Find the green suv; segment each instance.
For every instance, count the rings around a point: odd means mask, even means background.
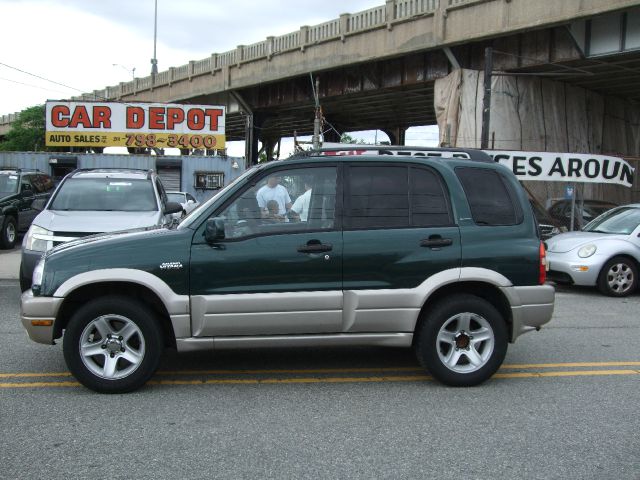
[[[40,171],[31,169],[1,169],[0,174],[0,249],[12,249],[17,239],[17,231],[27,231],[33,220],[42,208],[54,189],[54,184],[51,177]]]
[[[128,392],[141,386],[154,374],[165,346],[184,351],[293,346],[345,346],[364,345],[413,347],[419,360],[433,376],[447,385],[473,386],[491,377],[504,360],[508,344],[525,332],[539,328],[551,319],[554,303],[554,288],[545,285],[545,254],[527,196],[512,173],[481,152],[456,150],[416,151],[410,156],[400,156],[389,150],[346,155],[333,151],[315,151],[250,169],[189,216],[176,229],[100,235],[62,244],[45,254],[35,268],[32,288],[22,295],[21,321],[33,341],[50,344],[63,335],[63,353],[70,371],[83,385],[100,392]]]

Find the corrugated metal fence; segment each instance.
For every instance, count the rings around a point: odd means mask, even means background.
[[[215,194],[218,189],[210,189],[196,188],[195,174],[222,174],[222,183],[224,187],[240,175],[245,169],[244,158],[236,157],[204,156],[175,156],[129,155],[37,152],[0,152],[0,168],[22,168],[37,169],[55,177],[58,167],[63,166],[69,169],[78,168],[135,168],[149,170],[156,170],[163,167],[175,167],[180,169],[180,189],[190,193],[202,202]]]

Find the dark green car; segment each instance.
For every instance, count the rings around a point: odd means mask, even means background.
[[[40,208],[42,208],[50,196],[54,188],[54,184],[51,177],[37,170],[21,169],[5,169],[0,171],[0,248],[5,249],[13,248],[17,239],[17,232],[27,231],[33,220],[39,211],[34,204],[40,203]]]
[[[453,158],[452,151],[418,152],[413,156],[370,154],[337,156],[318,151],[285,161],[273,162],[251,169],[184,220],[177,229],[103,235],[67,243],[49,251],[35,268],[32,289],[22,295],[22,322],[32,340],[50,345],[64,334],[63,351],[69,369],[81,383],[99,392],[126,392],[140,387],[154,374],[165,346],[183,351],[292,346],[343,346],[366,345],[413,347],[418,358],[434,377],[449,385],[473,386],[489,378],[501,365],[509,342],[551,320],[555,292],[545,282],[545,256],[527,197],[512,173],[480,152],[456,152],[474,159]]]

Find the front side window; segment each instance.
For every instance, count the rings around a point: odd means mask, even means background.
[[[282,170],[270,173],[255,184],[249,186],[216,216],[221,217],[225,223],[225,236],[228,240],[252,235],[317,230],[330,230],[334,228],[335,220],[336,180],[336,167],[319,167]]]
[[[91,178],[70,178],[62,184],[49,208],[53,210],[76,211],[157,211],[158,208],[152,182],[148,180],[138,179]]]
[[[21,180],[21,192],[29,192],[33,193],[35,191],[33,186],[31,180],[30,176],[26,175],[24,175]]]

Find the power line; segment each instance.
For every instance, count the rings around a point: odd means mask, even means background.
[[[69,89],[77,91],[83,93],[83,91],[74,87],[69,86],[46,78],[26,71],[10,65],[0,62],[0,65],[4,66],[30,76],[49,82],[63,87]]]
[[[14,83],[33,88],[35,88],[47,91],[60,93],[64,93],[64,92],[57,90],[50,89],[43,87],[25,83],[10,79],[0,77],[0,80]]]

